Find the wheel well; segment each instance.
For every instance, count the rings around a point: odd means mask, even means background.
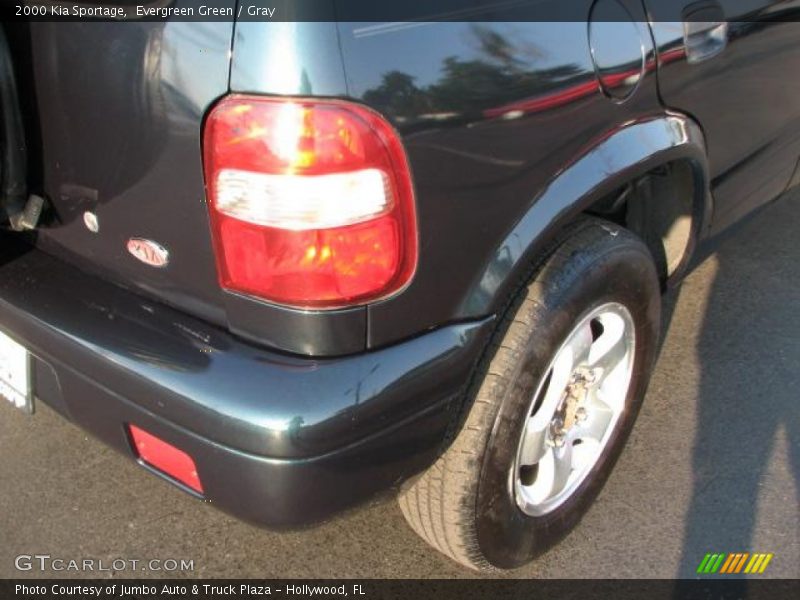
[[[612,221],[636,233],[648,246],[655,260],[659,277],[664,285],[680,274],[691,256],[704,208],[703,186],[692,163],[686,160],[678,160],[660,166],[625,184],[589,207],[586,212]]]

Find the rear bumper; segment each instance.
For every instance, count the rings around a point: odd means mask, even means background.
[[[489,320],[446,327],[398,345],[365,354],[321,360],[283,355],[252,346],[223,331],[75,269],[35,249],[11,246],[4,239],[0,266],[0,328],[28,348],[33,356],[33,389],[37,397],[114,448],[134,458],[125,425],[133,423],[193,456],[208,501],[238,517],[269,526],[290,526],[321,520],[422,470],[435,460],[460,407],[469,377],[492,328]]]

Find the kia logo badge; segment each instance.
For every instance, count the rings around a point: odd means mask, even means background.
[[[169,258],[169,251],[161,245],[154,241],[142,238],[130,238],[127,243],[127,248],[130,254],[142,262],[152,267],[163,268],[168,264]]]

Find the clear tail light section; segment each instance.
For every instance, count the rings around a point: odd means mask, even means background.
[[[418,257],[415,206],[410,171],[400,139],[389,123],[365,106],[341,101],[269,98],[231,94],[216,105],[207,118],[204,133],[204,165],[220,284],[223,288],[262,298],[269,302],[301,308],[322,309],[357,305],[384,298],[403,288],[413,275]]]

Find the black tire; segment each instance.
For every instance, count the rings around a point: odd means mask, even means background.
[[[599,219],[587,218],[573,226],[513,304],[503,320],[477,380],[474,401],[454,442],[438,461],[401,493],[398,504],[411,527],[434,548],[467,567],[480,570],[511,569],[527,563],[561,539],[576,525],[604,485],[628,437],[642,402],[656,353],[660,328],[660,288],[653,259],[643,242],[627,230]],[[622,303],[631,314],[636,338],[631,379],[623,412],[613,433],[593,469],[571,497],[550,513],[535,518],[524,513],[518,507],[508,485],[524,423],[535,389],[558,349],[582,315],[605,302]]]

